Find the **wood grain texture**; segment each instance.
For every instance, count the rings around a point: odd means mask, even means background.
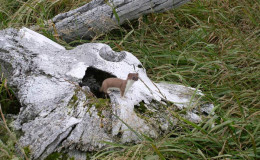
[[[122,24],[127,20],[132,20],[144,15],[155,12],[163,12],[168,10],[179,6],[189,1],[190,0],[111,0],[107,2],[103,0],[93,0],[87,4],[74,10],[64,13],[58,15],[54,17],[51,21],[54,25],[50,25],[55,27],[55,32],[57,32],[60,37],[67,41],[71,41],[77,39],[89,39],[98,34],[108,32]]]

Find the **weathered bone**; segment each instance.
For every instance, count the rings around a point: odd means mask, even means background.
[[[154,83],[147,77],[146,72],[137,58],[129,52],[115,52],[108,45],[99,43],[91,43],[78,46],[72,50],[68,50],[45,37],[33,31],[26,28],[19,29],[21,30],[11,29],[0,31],[0,52],[1,72],[7,77],[9,84],[16,89],[16,95],[22,106],[18,117],[15,122],[15,128],[23,130],[24,134],[20,139],[21,146],[29,146],[32,153],[32,159],[42,159],[54,151],[66,151],[71,155],[83,156],[85,151],[99,150],[106,145],[101,141],[122,142],[120,143],[140,141],[140,137],[130,130],[127,125],[128,125],[139,133],[143,133],[151,137],[155,138],[163,133],[168,132],[173,128],[176,121],[171,114],[171,110],[176,110],[187,109],[187,115],[182,115],[194,122],[199,122],[201,119],[200,112],[211,112],[213,105],[202,105],[198,98],[203,93],[192,88],[174,84],[158,83]],[[90,90],[98,96],[101,97],[96,91],[104,79],[107,77],[115,76],[124,80],[128,73],[139,73],[139,80],[129,89],[126,99],[122,99],[119,92],[113,92],[110,94],[111,104],[106,106],[107,100],[94,98],[89,91]],[[172,102],[174,105],[162,107],[167,102]]]

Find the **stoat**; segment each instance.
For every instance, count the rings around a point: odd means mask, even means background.
[[[105,92],[103,93],[107,94],[108,90],[113,89],[119,89],[121,93],[121,97],[125,97],[125,95],[126,93],[133,84],[134,82],[138,80],[138,73],[129,73],[127,79],[125,80],[117,78],[108,78],[104,80],[100,89],[100,92]]]

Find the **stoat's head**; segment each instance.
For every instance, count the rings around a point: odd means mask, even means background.
[[[127,79],[137,81],[138,79],[138,73],[130,73],[129,72],[128,77]]]

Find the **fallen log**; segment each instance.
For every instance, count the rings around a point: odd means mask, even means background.
[[[179,6],[189,1],[190,0],[111,0],[107,1],[103,0],[92,0],[92,1],[83,6],[65,13],[59,14],[50,20],[48,21],[49,29],[55,33],[55,35],[67,41],[72,41],[76,39],[92,39],[95,35],[108,32],[122,24],[127,20],[131,20],[136,19],[141,16],[156,12],[163,12],[168,10]],[[36,27],[32,27],[33,31]]]

